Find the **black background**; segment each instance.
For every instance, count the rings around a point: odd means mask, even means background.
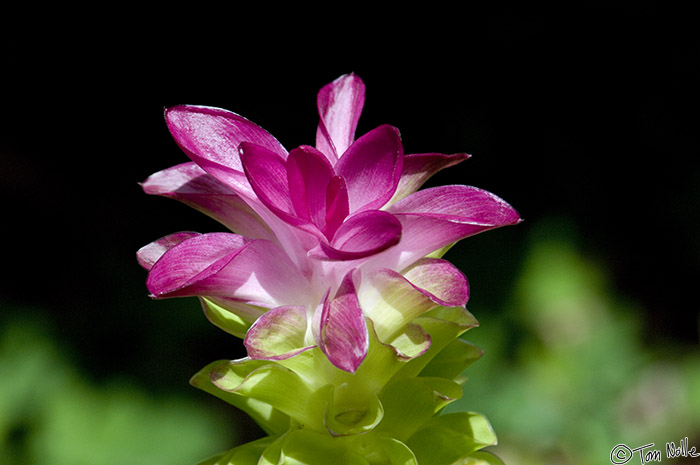
[[[497,283],[473,277],[483,287],[471,290],[497,300],[515,273],[529,227],[550,216],[570,218],[587,252],[602,259],[618,290],[644,305],[649,339],[698,342],[696,291],[700,268],[700,172],[698,164],[699,42],[693,18],[681,11],[662,11],[649,2],[632,6],[540,12],[505,9],[496,13],[407,11],[405,6],[382,15],[371,9],[345,5],[351,14],[316,12],[322,16],[281,17],[274,23],[262,11],[250,16],[209,11],[203,19],[155,17],[132,22],[141,13],[88,12],[88,21],[54,21],[45,27],[34,24],[2,34],[2,107],[0,111],[0,197],[2,201],[3,272],[0,293],[4,319],[35,311],[50,322],[94,377],[126,372],[156,385],[184,384],[191,374],[209,361],[240,355],[240,343],[205,322],[195,300],[152,302],[147,295],[144,271],[135,263],[135,251],[150,241],[177,230],[218,231],[221,227],[177,202],[143,195],[138,183],[154,172],[186,160],[167,133],[162,108],[182,102],[223,107],[245,116],[273,133],[288,149],[313,142],[317,120],[315,94],[322,85],[349,71],[359,74],[367,85],[367,99],[358,135],[384,122],[400,128],[406,152],[469,152],[473,158],[435,178],[434,183],[464,183],[491,190],[514,205],[526,221],[518,226],[476,237],[464,248]],[[412,22],[401,18],[411,12]]]

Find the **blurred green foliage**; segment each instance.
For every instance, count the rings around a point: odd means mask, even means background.
[[[224,418],[194,401],[175,396],[149,392],[129,380],[115,380],[102,384],[90,381],[69,362],[68,351],[57,343],[43,327],[45,323],[35,318],[14,317],[0,331],[0,465],[28,465],[42,463],[56,465],[180,465],[191,465],[212,454],[236,444],[236,431]],[[24,314],[37,314],[29,311]]]
[[[481,327],[469,333],[466,338],[485,349],[485,356],[467,371],[470,380],[465,384],[463,398],[449,407],[454,410],[476,410],[485,414],[492,422],[501,444],[494,450],[510,465],[589,465],[610,463],[610,451],[622,442],[633,448],[654,442],[666,463],[665,444],[688,436],[700,442],[700,352],[697,346],[687,347],[671,341],[651,346],[644,335],[654,328],[644,328],[643,310],[615,292],[614,284],[600,261],[583,253],[571,228],[552,219],[531,229],[531,238],[522,267],[506,306],[501,312],[486,308],[471,309],[480,321]],[[686,324],[698,325],[696,312]]]

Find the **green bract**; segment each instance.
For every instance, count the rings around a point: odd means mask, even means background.
[[[193,385],[245,411],[255,419],[269,436],[235,448],[201,463],[200,465],[302,465],[349,464],[400,465],[502,464],[498,457],[480,450],[497,442],[487,418],[472,412],[442,414],[444,407],[461,396],[462,371],[482,355],[481,350],[458,337],[479,323],[467,309],[438,307],[415,319],[403,327],[399,337],[401,350],[378,339],[371,320],[366,320],[371,333],[368,355],[354,374],[334,367],[317,347],[284,360],[268,361],[246,358],[209,364],[191,379]],[[412,330],[430,334],[431,344],[427,351],[422,350],[423,338],[410,338]]]

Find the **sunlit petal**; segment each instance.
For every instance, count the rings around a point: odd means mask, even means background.
[[[365,210],[378,209],[388,202],[394,194],[401,175],[403,164],[403,150],[398,130],[390,125],[383,125],[367,133],[353,143],[335,166],[336,173],[344,178],[347,183],[350,211],[354,212]]]
[[[318,94],[317,103],[320,120],[317,130],[316,139],[316,147],[332,160],[337,160],[353,142],[356,128],[364,104],[365,94],[365,88],[361,79],[352,73],[340,77],[322,88]]]
[[[190,158],[211,175],[240,192],[249,191],[238,152],[239,143],[246,141],[257,144],[286,157],[286,151],[282,145],[266,131],[248,120],[232,112],[216,108],[201,106],[179,105],[166,109],[165,116],[167,125],[176,142]]]

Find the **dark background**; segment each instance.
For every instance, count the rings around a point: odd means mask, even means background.
[[[221,226],[175,202],[143,195],[138,183],[154,172],[186,160],[166,131],[162,108],[181,103],[217,106],[237,112],[267,129],[288,148],[313,143],[317,121],[315,96],[321,86],[346,72],[357,72],[367,85],[367,99],[358,135],[384,122],[400,128],[406,152],[469,152],[473,158],[435,178],[434,183],[464,183],[490,190],[513,204],[526,221],[519,226],[488,233],[459,245],[475,264],[471,276],[474,306],[482,299],[497,303],[517,270],[528,228],[549,217],[565,217],[573,224],[586,253],[599,257],[613,277],[616,289],[645,307],[646,338],[698,343],[697,281],[700,276],[700,173],[698,161],[699,43],[695,21],[683,12],[661,11],[650,3],[616,8],[592,8],[559,14],[507,9],[494,14],[414,11],[414,22],[403,21],[398,10],[381,17],[371,10],[354,11],[351,17],[287,18],[273,25],[261,12],[255,17],[229,16],[219,25],[158,18],[135,25],[120,16],[117,23],[104,23],[109,13],[81,24],[57,22],[2,34],[2,106],[0,110],[0,197],[3,205],[0,301],[5,308],[0,321],[33,310],[49,321],[89,377],[100,378],[124,372],[154,386],[179,386],[208,361],[239,356],[242,345],[205,321],[194,299],[154,302],[147,297],[144,271],[135,263],[135,250],[154,239],[178,230],[217,231]]]

